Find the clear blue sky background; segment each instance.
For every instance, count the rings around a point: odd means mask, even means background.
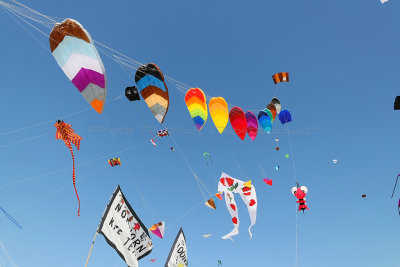
[[[399,94],[400,62],[399,46],[400,2],[392,0],[382,6],[379,0],[294,1],[290,0],[270,1],[182,1],[84,1],[80,0],[58,1],[42,0],[23,3],[51,17],[73,18],[81,22],[95,39],[141,62],[156,62],[164,73],[194,87],[201,87],[208,95],[224,97],[229,104],[256,111],[265,107],[276,91],[270,75],[283,71],[290,72],[290,83],[280,87],[277,93],[284,107],[292,112],[292,141],[298,179],[310,189],[307,198],[310,210],[298,216],[298,266],[308,267],[355,266],[399,266],[400,219],[397,210],[398,191],[392,200],[390,196],[399,167],[399,111],[393,111],[394,97]],[[0,99],[1,126],[0,141],[1,153],[0,204],[24,226],[22,232],[0,213],[0,240],[19,267],[60,267],[83,266],[102,213],[115,187],[119,184],[133,207],[147,227],[161,220],[166,222],[167,229],[163,240],[154,237],[154,251],[140,262],[140,266],[163,266],[177,232],[182,225],[187,238],[190,267],[216,266],[219,258],[227,266],[264,266],[279,267],[296,266],[296,201],[289,191],[296,184],[291,160],[283,158],[290,150],[286,129],[276,122],[270,135],[261,132],[254,142],[248,138],[243,142],[233,133],[230,124],[224,134],[219,135],[210,118],[200,133],[196,132],[184,101],[184,94],[170,84],[170,109],[166,117],[166,123],[188,161],[209,189],[215,192],[221,171],[243,180],[251,179],[256,188],[259,202],[257,222],[253,229],[253,240],[248,238],[249,217],[244,205],[239,199],[240,233],[233,242],[219,238],[233,229],[225,203],[218,200],[216,211],[205,207],[192,175],[178,151],[173,152],[168,148],[174,145],[169,137],[159,140],[155,149],[149,141],[155,131],[164,128],[154,118],[144,101],[134,103],[121,98],[106,105],[103,117],[91,109],[73,116],[63,116],[90,107],[59,68],[49,51],[47,38],[29,28],[45,49],[2,10],[0,17],[1,32],[0,71],[2,93]],[[55,139],[54,121],[59,118],[70,123],[83,138],[80,151],[75,152],[77,167],[77,186],[81,200],[81,218],[76,217],[77,203],[71,180],[71,157],[63,142]],[[134,85],[133,74],[126,75],[117,64],[101,53],[108,76],[108,101],[120,96],[127,85]],[[126,265],[100,235],[96,241],[89,266],[121,267]],[[106,161],[118,150],[132,147],[119,155],[123,166],[111,168]],[[208,168],[201,154],[206,150],[211,154],[214,165]],[[50,120],[42,125],[10,134],[3,133]],[[4,253],[0,252],[0,266],[11,266]],[[275,136],[280,138],[281,153],[275,152]],[[273,187],[265,185],[262,178],[273,178]],[[106,129],[105,119],[109,123],[117,142]],[[277,159],[282,167],[278,173],[273,169]],[[213,233],[207,240],[200,235]],[[147,260],[157,258],[153,264]]]

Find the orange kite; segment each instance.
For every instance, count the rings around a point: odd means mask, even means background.
[[[65,145],[69,148],[72,156],[73,164],[73,183],[77,198],[79,205],[78,212],[78,216],[80,216],[80,202],[78,194],[76,187],[75,178],[75,164],[73,151],[71,143],[75,145],[78,151],[80,147],[80,142],[82,138],[74,132],[74,131],[71,127],[71,125],[59,120],[54,125],[57,129],[56,135],[56,139],[60,139],[64,141]]]

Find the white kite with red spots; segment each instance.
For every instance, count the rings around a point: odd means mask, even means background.
[[[226,173],[222,173],[219,181],[218,188],[218,192],[224,192],[225,199],[226,205],[231,215],[234,228],[231,232],[221,238],[226,239],[230,239],[239,233],[239,224],[238,209],[235,201],[234,194],[239,194],[246,205],[249,213],[251,224],[248,229],[250,237],[252,237],[251,228],[256,222],[257,210],[257,200],[256,191],[254,185],[246,186],[244,181],[233,178]]]

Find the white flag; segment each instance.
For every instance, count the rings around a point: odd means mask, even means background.
[[[166,262],[165,267],[186,267],[188,266],[187,253],[186,241],[182,228],[181,228],[177,236],[171,249],[170,253]]]
[[[153,247],[152,242],[147,229],[140,220],[124,196],[119,186],[118,186],[113,194],[107,207],[103,215],[99,228],[99,232],[103,235],[110,246],[114,248],[129,267],[137,267],[140,259],[151,253]]]

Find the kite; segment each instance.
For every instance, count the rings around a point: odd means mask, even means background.
[[[222,173],[219,182],[218,187],[218,191],[224,192],[226,205],[231,216],[234,225],[234,229],[229,233],[222,237],[224,239],[229,239],[234,240],[231,238],[239,233],[239,224],[238,209],[235,202],[234,193],[239,194],[246,205],[249,213],[251,224],[248,229],[250,237],[252,237],[251,228],[256,223],[257,207],[257,201],[256,190],[253,184],[250,188],[245,186],[243,181],[233,178],[226,173]],[[231,188],[235,188],[232,191]]]
[[[396,96],[394,104],[394,110],[400,110],[400,96]]]
[[[130,101],[135,101],[140,100],[140,96],[137,88],[135,87],[137,86],[133,86],[131,87],[127,87],[125,90],[125,94],[126,98]]]
[[[285,110],[284,110],[279,113],[279,119],[281,122],[281,124],[286,124],[284,123],[290,122],[292,121],[291,117],[291,113],[289,111]]]
[[[398,179],[400,175],[400,174],[398,174],[396,179],[395,186],[394,186],[391,198],[393,198],[394,193],[397,185]],[[400,214],[400,200],[399,198],[398,208],[399,216]]]
[[[274,121],[275,119],[277,114],[277,110],[275,106],[275,105],[270,103],[270,104],[267,105],[266,109],[267,109],[271,112],[272,118]]]
[[[272,186],[272,179],[266,178],[262,180],[268,185]]]
[[[247,132],[250,138],[254,141],[255,137],[256,138],[258,131],[258,122],[256,117],[253,112],[249,111],[247,111],[245,115],[247,123]]]
[[[280,167],[281,166],[277,165],[275,167],[276,171],[278,171]]]
[[[187,252],[186,240],[182,228],[181,228],[177,235],[166,262],[164,267],[187,267],[188,265]]]
[[[305,197],[308,192],[308,191],[307,187],[303,186],[300,187],[297,183],[297,187],[293,187],[292,190],[292,194],[299,200],[295,203],[299,203],[299,207],[298,211],[302,210],[304,214],[304,211],[305,209],[309,210],[306,203],[306,199]]]
[[[223,132],[227,124],[229,119],[229,115],[228,106],[224,98],[220,97],[214,97],[210,99],[209,104],[209,108],[210,114],[215,126],[220,134]]]
[[[233,129],[240,139],[244,140],[244,139],[246,135],[247,127],[247,123],[245,114],[241,108],[235,106],[230,110],[229,115],[229,119]]]
[[[160,222],[156,224],[154,224],[150,229],[149,227],[149,231],[160,238],[163,238],[164,234],[165,227],[165,223],[164,222]]]
[[[22,230],[22,226],[19,224],[17,220],[16,220],[1,207],[0,208],[0,209],[9,220],[20,229]]]
[[[78,193],[76,187],[75,168],[75,164],[74,155],[71,143],[74,144],[78,151],[80,148],[80,142],[82,138],[74,132],[74,131],[71,127],[71,125],[59,120],[53,125],[57,128],[56,135],[56,139],[60,139],[64,141],[65,145],[69,148],[72,158],[73,164],[73,174],[72,176],[73,180],[73,184],[77,198],[79,205],[78,212],[78,216],[80,216],[80,202]]]
[[[207,166],[209,166],[208,162],[209,160],[211,164],[213,164],[212,161],[210,154],[211,153],[205,152],[203,154],[204,159],[205,158]]]
[[[171,151],[175,151],[173,147],[170,147]]]
[[[71,19],[66,19],[61,23],[57,23],[53,28],[49,37],[51,52],[58,64],[69,79],[79,91],[87,102],[99,113],[103,112],[104,105],[107,92],[105,69],[101,59],[91,37],[84,27],[78,21]]]
[[[164,129],[162,130],[157,131],[157,135],[160,137],[168,136],[169,134],[168,130]]]
[[[280,72],[282,73],[277,73],[272,76],[274,83],[277,84],[281,82],[289,82],[289,73],[287,72]]]
[[[382,4],[383,4],[389,0],[380,0]]]
[[[214,195],[219,199],[222,200],[223,196],[223,192],[218,192]]]
[[[213,234],[207,234],[205,235],[201,235],[205,238],[207,238],[211,236]]]
[[[289,158],[289,154],[285,154],[285,158]]]
[[[151,140],[150,140],[154,147],[155,145],[156,147],[156,144],[152,138]]]
[[[275,141],[278,142],[279,140],[279,138],[275,138]]]
[[[196,128],[200,131],[206,122],[208,115],[206,100],[206,98],[204,92],[199,88],[191,88],[186,92],[185,97],[185,101],[190,114],[195,124]]]
[[[281,110],[281,104],[279,99],[274,97],[273,99],[272,97],[271,104],[273,104],[275,106],[277,114],[279,114]]]
[[[267,113],[263,110],[259,112],[258,116],[258,120],[262,128],[269,134],[271,132],[272,124],[271,117],[269,117],[268,113]]]
[[[220,260],[218,260],[218,267],[221,266],[222,267],[222,261]]]
[[[113,167],[117,165],[121,165],[121,163],[120,158],[113,158],[109,160],[108,159],[108,163],[112,166],[110,167]]]
[[[157,260],[155,259],[150,259],[149,261],[153,262]]]
[[[169,103],[169,96],[168,89],[165,83],[163,73],[157,65],[153,63],[150,63],[146,65],[141,65],[137,70],[135,74],[135,81],[142,97],[159,123],[163,123],[163,122],[168,111]]]
[[[216,205],[214,200],[215,199],[211,198],[205,202],[205,204],[206,206],[211,208],[215,210],[216,209]]]
[[[366,196],[366,194],[363,194],[362,197],[365,198]]]
[[[275,147],[276,151],[279,151],[280,147],[276,147],[276,149]]]
[[[338,160],[337,159],[333,159],[333,163],[336,164]]]

